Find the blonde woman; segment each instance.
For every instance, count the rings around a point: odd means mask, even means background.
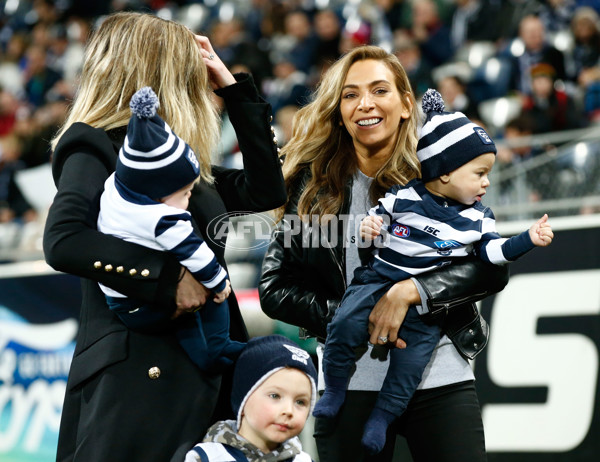
[[[361,219],[392,184],[404,184],[420,175],[416,152],[419,115],[407,75],[396,57],[377,47],[365,46],[354,49],[342,57],[325,73],[312,101],[296,114],[292,137],[282,150],[288,201],[282,212],[282,225],[276,230],[264,261],[259,289],[262,307],[269,316],[300,327],[319,340],[319,363],[328,325],[356,268],[360,266],[358,231]],[[472,302],[503,289],[508,277],[506,269],[469,259],[396,284],[376,303],[369,318],[370,343],[357,350],[356,368],[351,377],[344,404],[335,419],[316,418],[315,435],[320,462],[354,461],[392,461],[397,433],[407,438],[414,462],[486,461],[481,414],[474,386],[474,376],[468,361],[483,348],[487,340],[487,327]],[[363,430],[386,374],[389,361],[389,348],[407,346],[397,333],[409,309],[416,310],[423,317],[440,324],[444,333],[433,354],[420,384],[405,413],[390,426],[383,451],[375,456],[366,455],[361,445]],[[472,337],[458,335],[465,328],[472,331]]]
[[[53,173],[58,190],[48,217],[44,238],[45,258],[55,269],[81,276],[83,295],[80,316],[80,327],[63,407],[57,461],[157,460],[180,461],[214,421],[232,415],[226,399],[218,405],[220,387],[229,396],[228,384],[221,385],[221,376],[203,373],[189,358],[177,340],[176,332],[196,319],[190,313],[202,307],[210,293],[170,254],[153,250],[96,231],[100,195],[106,178],[113,172],[131,113],[128,103],[138,88],[152,86],[159,99],[158,115],[197,153],[202,178],[193,190],[188,209],[205,240],[222,266],[227,212],[264,211],[281,206],[285,201],[285,189],[270,125],[270,107],[258,94],[249,75],[232,75],[217,56],[207,38],[195,35],[182,25],[146,14],[122,13],[108,16],[94,33],[88,45],[79,89],[66,123],[53,141]],[[158,332],[150,334],[128,329],[108,308],[98,283],[155,307],[173,319]],[[226,169],[210,165],[210,155],[217,146],[219,124],[212,91],[224,99],[244,156],[245,170]],[[248,337],[233,293],[229,298],[231,339],[245,341]]]

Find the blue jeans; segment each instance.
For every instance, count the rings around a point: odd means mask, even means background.
[[[382,277],[369,267],[360,267],[355,270],[354,277],[333,317],[332,321],[328,324],[323,363],[324,374],[336,377],[349,378],[353,368],[356,356],[355,349],[368,341],[368,316],[377,302],[395,282]],[[386,410],[398,416],[402,414],[421,380],[423,372],[431,357],[432,353],[440,338],[440,328],[436,325],[429,325],[423,322],[414,308],[409,308],[398,335],[406,342],[407,347],[403,349],[390,348],[390,364],[376,404],[378,408]]]
[[[232,341],[229,337],[229,309],[227,300],[219,304],[209,299],[199,311],[190,314],[194,318],[192,322],[180,323],[175,331],[180,344],[195,364],[203,370],[219,369],[232,364],[245,344],[237,341]],[[164,330],[171,321],[168,315],[164,312],[154,309],[152,305],[145,305],[128,298],[107,297],[107,302],[110,308],[121,320],[130,329],[149,333]]]

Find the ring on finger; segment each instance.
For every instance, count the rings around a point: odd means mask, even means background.
[[[214,54],[209,54],[208,58],[209,60],[213,60],[214,58]]]
[[[386,336],[379,336],[378,339],[383,343],[387,343],[388,341],[388,337]]]

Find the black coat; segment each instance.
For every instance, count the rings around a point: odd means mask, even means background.
[[[191,361],[178,343],[172,326],[165,327],[164,332],[149,335],[128,330],[108,308],[97,283],[102,283],[131,297],[156,304],[157,308],[171,313],[175,308],[175,295],[180,266],[173,256],[104,235],[96,230],[99,200],[106,179],[114,169],[117,156],[125,134],[124,128],[107,132],[77,122],[62,136],[54,153],[53,172],[58,191],[48,217],[44,238],[45,257],[52,268],[81,276],[83,293],[78,337],[67,386],[59,437],[57,461],[181,461],[189,449],[202,438],[214,419],[228,414],[228,395],[220,401],[225,405],[215,411],[222,377],[201,372]],[[241,211],[261,212],[281,206],[286,198],[283,179],[270,125],[271,115],[270,106],[259,97],[250,77],[238,75],[238,83],[217,91],[225,100],[244,158],[244,171],[213,166],[214,184],[199,183],[194,189],[189,208],[201,234],[224,268],[224,235],[219,239],[206,227],[211,220],[228,212]],[[231,338],[244,341],[248,336],[234,294],[228,298],[231,321]],[[189,322],[191,316],[182,316],[177,322]]]
[[[308,246],[302,243],[303,233],[283,225],[273,231],[273,238],[265,256],[259,288],[261,306],[265,313],[271,317],[302,328],[310,335],[325,339],[327,325],[332,319],[346,289],[344,240],[341,227],[335,246]],[[483,349],[487,342],[488,334],[487,324],[477,311],[473,303],[501,290],[508,282],[508,267],[485,263],[478,258],[467,257],[436,270],[415,276],[428,295],[430,313],[423,316],[439,324],[463,356],[471,359]],[[300,179],[286,207],[285,214],[296,216],[298,200],[309,174],[307,169]],[[341,213],[348,213],[351,184],[346,187],[346,202]]]

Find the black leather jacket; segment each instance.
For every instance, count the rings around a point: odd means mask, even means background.
[[[332,247],[303,245],[301,232],[283,222],[273,232],[271,242],[264,259],[259,287],[260,300],[263,311],[270,317],[300,327],[307,335],[325,339],[326,327],[346,290],[345,265],[345,254],[342,237],[342,229],[338,229],[337,245]],[[435,271],[422,274],[416,277],[428,296],[428,313],[423,315],[424,320],[439,323],[462,355],[470,360],[486,346],[489,333],[487,324],[473,303],[503,289],[508,281],[508,267],[486,263],[475,257],[466,257]],[[298,181],[299,185],[289,197],[285,212],[286,216],[296,216],[299,197],[308,178],[308,172]],[[351,188],[350,183],[347,187],[347,201],[340,214],[348,213]]]

